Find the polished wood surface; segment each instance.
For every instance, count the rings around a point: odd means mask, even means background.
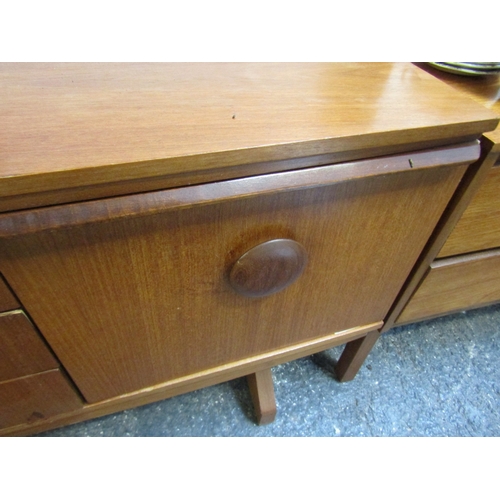
[[[440,252],[438,256],[440,258],[500,247],[500,166],[496,166],[491,169],[480,190],[474,197]]]
[[[446,139],[477,138],[485,131],[493,129],[498,121],[493,113],[458,95],[445,85],[413,65],[405,63],[314,63],[300,64],[276,63],[164,64],[77,64],[69,63],[29,64],[1,63],[0,68],[0,190],[4,197],[126,182],[130,193],[139,191],[133,182],[165,176],[211,171],[220,178],[225,178],[224,170],[229,167],[325,154],[359,151],[358,158],[366,157],[366,149]]]
[[[59,366],[57,362],[51,354],[41,339],[31,323],[22,311],[14,311],[0,314],[0,381],[4,381],[56,368]]]
[[[6,284],[1,275],[0,276],[0,313],[3,312],[18,309],[20,306],[17,300],[13,295],[7,284]]]
[[[228,363],[314,339],[357,326],[381,321],[395,298],[463,174],[465,167],[452,166],[429,169],[414,169],[325,186],[251,197],[131,218],[122,217],[107,221],[24,235],[0,241],[0,269],[83,394],[89,402],[102,400]],[[300,241],[308,253],[309,262],[297,283],[272,296],[251,300],[236,293],[227,281],[227,272],[239,256],[259,244],[278,237]]]
[[[232,287],[239,293],[248,297],[264,297],[279,292],[289,286],[300,277],[307,263],[307,253],[303,246],[291,239],[277,239],[262,243],[249,250],[236,261],[229,272],[229,281]]]
[[[431,67],[421,62],[418,66],[461,93],[477,102],[486,108],[492,111],[498,116],[500,116],[500,75],[484,76],[470,76],[451,74]],[[486,133],[485,136],[492,144],[495,152],[500,152],[500,127],[493,131]]]
[[[405,323],[444,314],[489,304],[500,301],[500,250],[493,250],[465,256],[442,259],[432,264],[430,271],[405,308],[398,319],[397,324]]]
[[[205,205],[258,196],[267,195],[331,184],[397,172],[414,171],[446,165],[458,165],[469,164],[479,156],[480,148],[478,142],[469,143],[368,160],[358,161],[315,168],[257,176],[247,178],[149,193],[119,197],[102,200],[11,213],[0,215],[0,237],[10,237],[45,230],[50,230],[85,224],[163,213],[168,210],[177,210],[195,206]]]
[[[77,394],[68,383],[58,369],[0,383],[0,428],[7,428],[17,425],[30,425],[45,421],[54,416],[76,410],[82,407],[82,403]]]
[[[369,332],[379,330],[382,325],[382,321],[374,324],[365,325],[316,339],[248,358],[183,377],[104,401],[92,404],[86,404],[80,409],[61,413],[45,420],[13,426],[8,429],[0,430],[0,436],[8,435],[15,436],[31,434],[105,415],[168,398],[191,391],[252,374],[295,359],[317,353],[365,336]]]
[[[247,379],[256,415],[258,425],[264,425],[274,422],[277,412],[273,380],[271,369],[267,369],[248,375]]]

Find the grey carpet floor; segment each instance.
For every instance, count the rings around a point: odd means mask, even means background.
[[[275,422],[266,426],[258,426],[255,422],[246,379],[238,379],[159,402],[43,433],[39,436],[268,436],[500,436],[500,305],[460,313],[393,329],[379,340],[355,379],[346,383],[337,383],[331,371],[343,348],[337,348],[273,368],[278,413]]]

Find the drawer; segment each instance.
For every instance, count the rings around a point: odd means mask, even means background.
[[[256,356],[383,320],[463,175],[466,163],[475,160],[476,147],[464,146],[465,156],[457,146],[444,153],[440,150],[404,155],[255,177],[31,211],[0,217],[1,270],[87,401],[94,402],[186,377],[207,376],[218,367],[232,366]],[[453,165],[443,166],[451,153]],[[275,240],[288,241],[283,246]]]
[[[18,310],[0,314],[0,381],[12,379],[56,368],[58,368],[58,364],[41,339],[30,321],[22,311]]]
[[[20,306],[16,298],[14,297],[9,288],[0,275],[0,313],[11,310],[18,309]]]
[[[490,171],[485,181],[473,199],[444,245],[438,256],[438,258],[475,252],[500,247],[500,166],[496,165]]]
[[[59,370],[52,370],[43,373],[0,383],[0,429],[22,424],[29,424],[60,414],[76,410],[82,407],[82,403],[78,395],[69,384]]]
[[[408,323],[422,319],[489,304],[500,301],[500,250],[494,250],[463,257],[459,257],[440,260],[433,263],[429,272],[399,317],[396,324]]]

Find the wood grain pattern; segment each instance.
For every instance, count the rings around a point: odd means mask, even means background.
[[[85,404],[82,408],[75,411],[65,412],[42,421],[28,424],[21,424],[4,430],[0,429],[0,436],[18,436],[27,435],[101,416],[157,401],[202,388],[252,374],[295,359],[313,354],[345,343],[364,336],[369,332],[380,329],[383,322],[367,325],[350,329],[327,336],[255,356],[224,365],[188,376],[173,380],[151,387],[104,401],[91,404]]]
[[[41,339],[31,323],[22,311],[14,311],[0,314],[0,382],[56,368],[59,366],[56,360],[51,354]]]
[[[490,170],[481,188],[472,200],[440,252],[438,258],[445,257],[500,247],[500,167],[496,166]]]
[[[265,195],[326,185],[395,172],[413,171],[447,165],[461,165],[470,163],[478,158],[480,151],[479,143],[475,142],[461,144],[438,149],[428,150],[374,159],[252,177],[204,185],[186,187],[162,191],[33,210],[0,215],[0,237],[8,237],[42,231],[98,222],[104,222],[116,219],[158,214],[170,210],[190,208],[196,205],[206,205],[245,198]]]
[[[18,309],[20,306],[17,300],[12,293],[8,286],[3,279],[0,274],[0,313],[3,312]]]
[[[321,337],[356,326],[380,321],[386,314],[466,168],[453,166],[433,169],[415,169],[321,187],[265,195],[155,214],[31,234],[0,241],[1,270],[80,390],[91,403],[235,361]],[[300,280],[278,294],[250,300],[235,293],[227,281],[227,271],[243,252],[271,238],[289,238],[302,243],[310,260]]]
[[[277,411],[272,374],[271,369],[267,369],[248,375],[247,379],[254,407],[258,424],[261,425],[265,425],[273,422],[275,419]]]
[[[82,407],[82,402],[63,376],[59,370],[53,370],[5,382],[0,382],[0,428],[7,428],[21,424],[33,424],[44,420],[56,415],[76,410]]]
[[[494,250],[466,256],[439,260],[432,264],[429,272],[397,320],[397,324],[405,323],[449,313],[500,301],[500,250]]]
[[[304,64],[273,63],[169,64],[162,63],[120,64],[21,64],[1,63],[0,68],[0,187],[3,197],[98,185],[119,181],[130,181],[217,169],[222,177],[227,167],[378,147],[460,137],[479,137],[484,131],[494,129],[498,121],[494,113],[466,99],[411,64],[308,63]],[[132,182],[129,192],[138,192]]]

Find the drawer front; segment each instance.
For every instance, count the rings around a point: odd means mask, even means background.
[[[18,379],[0,383],[0,428],[6,428],[17,425],[26,424],[31,424],[56,415],[76,410],[82,407],[82,403],[79,397],[58,369],[42,373]]]
[[[446,242],[439,254],[438,258],[468,253],[500,247],[500,166],[496,165],[489,173],[484,183],[469,205]]]
[[[25,376],[52,369],[58,368],[58,363],[49,351],[31,323],[22,311],[17,310],[11,312],[0,314],[0,382],[7,380]]]
[[[20,306],[17,300],[13,295],[7,285],[2,278],[0,274],[0,313],[11,310],[18,309]]]
[[[46,210],[5,227],[22,227],[25,234],[3,240],[1,250],[1,269],[71,377],[90,403],[211,369],[358,326],[379,322],[384,318],[460,180],[466,167],[419,168],[416,156],[411,169],[406,156],[400,161],[405,171],[386,175],[389,163],[386,159],[377,160],[378,175],[325,185],[313,172],[285,173],[282,177],[268,176],[169,191],[100,202]],[[281,250],[269,257],[272,277],[278,268],[280,291],[273,290],[276,283],[264,283],[265,295],[247,296],[235,283],[233,270],[242,256],[259,245],[278,238],[298,243],[305,253],[303,269],[292,264],[297,280],[287,281],[288,264],[283,265]],[[343,175],[350,167],[335,167],[324,172]],[[37,216],[42,231],[34,232],[30,225]],[[282,178],[299,184],[288,190]],[[311,187],[299,185],[304,176],[309,180]],[[249,273],[249,283],[260,273],[257,265],[256,274]],[[240,190],[241,186],[251,186],[251,194]]]
[[[488,251],[465,257],[444,259],[433,263],[428,274],[398,318],[397,324],[406,323],[492,303],[500,301],[500,251]]]

